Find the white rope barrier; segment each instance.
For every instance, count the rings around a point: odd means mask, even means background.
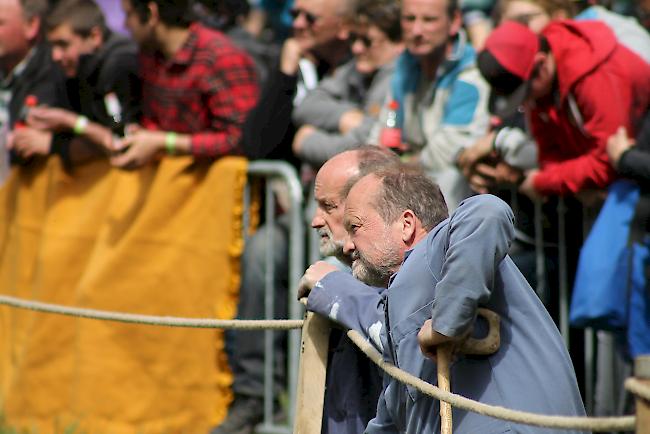
[[[491,417],[518,423],[550,428],[586,430],[597,432],[612,431],[629,431],[635,428],[635,416],[611,417],[574,417],[545,415],[508,409],[503,407],[485,404],[440,389],[384,361],[383,357],[358,331],[348,330],[347,335],[358,348],[386,373],[404,384],[412,386],[424,394],[462,409]],[[223,320],[146,315],[104,311],[93,309],[70,307],[35,301],[26,300],[0,294],[0,305],[46,313],[57,314],[82,318],[148,325],[195,328],[209,328],[251,330],[271,329],[278,330],[285,330],[301,328],[304,320]],[[626,388],[636,395],[650,401],[650,389],[634,378],[628,378],[625,383]]]
[[[639,380],[635,378],[631,377],[626,379],[624,384],[626,389],[633,394],[642,398],[645,400],[650,402],[650,385],[644,384]]]
[[[244,330],[260,330],[264,329],[285,330],[302,328],[303,320],[225,320],[194,318],[187,318],[134,314],[64,306],[42,302],[25,300],[10,296],[0,295],[0,304],[13,307],[41,312],[91,319],[148,325],[176,327],[197,328],[233,329]]]
[[[611,417],[594,418],[590,417],[551,416],[508,409],[503,407],[485,404],[448,392],[443,391],[439,388],[399,369],[390,363],[385,362],[381,354],[367,341],[363,335],[354,330],[348,330],[347,335],[360,350],[385,372],[402,383],[414,387],[422,393],[442,401],[450,403],[452,406],[487,416],[518,423],[550,428],[586,430],[598,432],[611,431],[628,431],[634,429],[635,421],[635,416]]]

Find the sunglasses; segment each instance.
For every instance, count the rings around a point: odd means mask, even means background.
[[[365,48],[369,48],[371,47],[373,42],[366,34],[362,34],[354,32],[351,32],[349,36],[351,44],[352,43],[353,44],[357,41],[361,42]]]
[[[300,15],[304,15],[305,18],[309,25],[313,25],[318,21],[320,17],[309,12],[303,9],[296,8],[292,8],[289,12],[293,20],[296,20]]]
[[[524,25],[528,26],[531,21],[537,17],[542,15],[545,13],[541,12],[533,12],[529,13],[524,13],[509,17],[510,20],[518,22]]]

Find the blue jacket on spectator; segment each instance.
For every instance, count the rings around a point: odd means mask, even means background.
[[[465,33],[461,30],[457,37],[451,53],[438,69],[436,79],[431,81],[421,75],[419,61],[406,50],[397,60],[389,97],[398,101],[400,109],[398,120],[402,128],[402,141],[408,144],[412,152],[419,155],[419,159],[428,174],[435,178],[443,193],[450,209],[455,208],[462,199],[472,194],[463,175],[455,165],[456,159],[461,150],[474,144],[474,142],[485,134],[489,125],[488,101],[490,89],[476,67],[476,53],[467,40]],[[379,122],[370,134],[369,143],[378,143],[380,130],[386,121],[388,110],[385,106],[379,117]]]

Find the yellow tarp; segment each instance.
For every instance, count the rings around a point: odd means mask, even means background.
[[[112,169],[103,161],[78,167],[71,175],[63,171],[57,157],[25,168],[15,169],[0,193],[0,293],[64,305],[144,314],[210,318],[234,318],[239,280],[239,258],[242,249],[241,222],[243,189],[246,181],[246,161],[240,158],[224,158],[210,165],[197,165],[189,158],[163,159],[157,166],[129,172]],[[36,430],[39,434],[61,432],[72,426],[85,433],[205,433],[225,416],[230,394],[231,377],[223,349],[223,332],[214,330],[167,328],[72,318],[2,307],[0,311],[0,410],[9,426]]]

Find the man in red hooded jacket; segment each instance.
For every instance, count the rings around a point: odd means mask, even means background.
[[[612,31],[605,25],[596,21],[577,22],[568,20],[550,23],[538,36],[525,26],[515,22],[505,22],[491,34],[478,58],[479,70],[496,92],[506,98],[505,111],[512,111],[523,106],[528,117],[532,134],[538,145],[539,169],[528,171],[520,186],[520,191],[532,197],[573,194],[586,190],[606,187],[616,176],[606,152],[607,139],[623,124],[634,135],[650,101],[650,66],[633,52],[618,43]]]

